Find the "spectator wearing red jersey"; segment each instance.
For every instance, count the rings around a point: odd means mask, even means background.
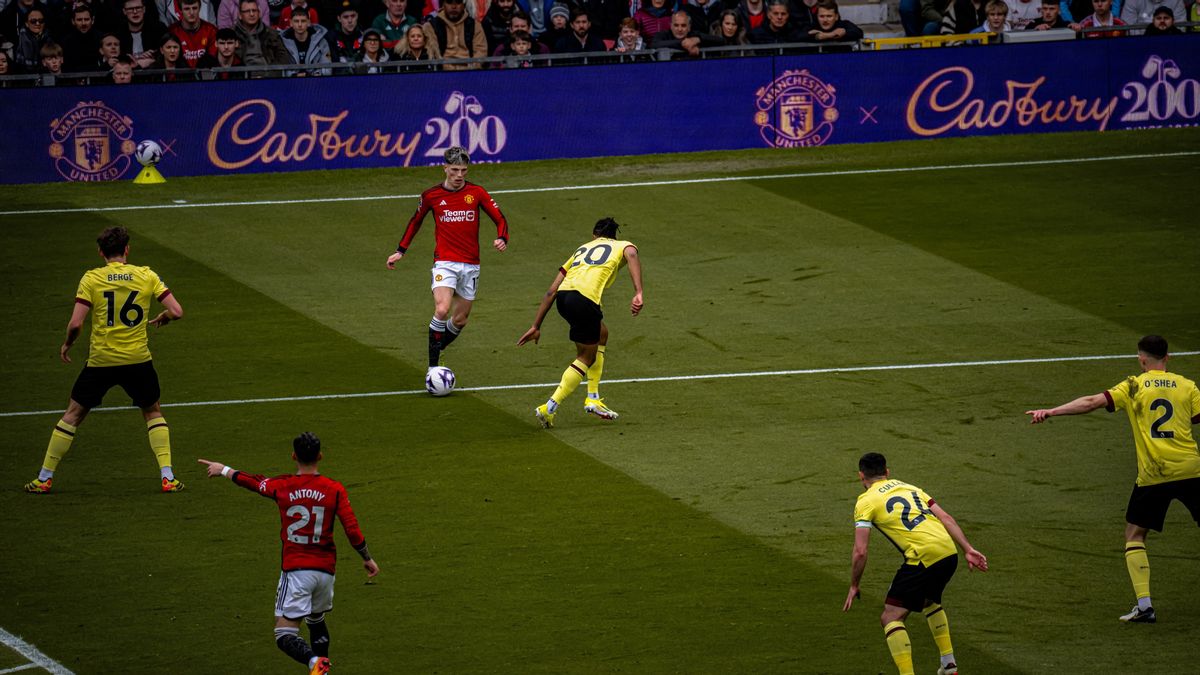
[[[395,252],[387,258],[387,268],[392,269],[404,256],[427,214],[432,210],[435,220],[435,241],[432,292],[435,305],[434,315],[429,325],[428,342],[429,368],[441,365],[442,352],[454,341],[466,325],[475,298],[480,266],[479,242],[480,208],[484,210],[496,225],[497,235],[492,246],[498,251],[506,251],[508,239],[508,223],[496,203],[485,189],[466,180],[470,159],[464,148],[455,146],[445,152],[445,181],[423,192],[416,211],[410,220]],[[457,105],[471,105],[460,98]]]
[[[1072,25],[1073,29],[1079,32],[1089,28],[1117,26],[1122,26],[1127,24],[1112,13],[1113,0],[1091,0],[1094,12],[1077,25]],[[1122,31],[1112,31],[1088,32],[1082,34],[1086,38],[1106,38],[1122,36]]]
[[[326,673],[329,669],[330,634],[323,615],[332,609],[337,555],[333,534],[335,516],[340,522],[347,538],[361,558],[369,578],[379,574],[379,566],[372,558],[345,489],[341,483],[319,473],[318,464],[323,457],[319,437],[307,432],[294,439],[292,458],[298,467],[295,474],[269,477],[244,473],[218,462],[200,459],[210,478],[221,475],[229,478],[236,484],[276,502],[281,517],[282,564],[275,609],[275,637],[277,646],[287,655],[309,667],[312,673]],[[302,618],[308,626],[312,646],[299,635]]]
[[[201,18],[201,0],[179,0],[179,20],[169,26],[168,30],[180,43],[184,59],[189,67],[195,68],[204,55],[215,57],[217,26]]]
[[[278,19],[275,23],[274,27],[281,32],[291,28],[291,18],[294,14],[301,13],[308,14],[310,25],[315,26],[320,25],[318,13],[316,9],[310,6],[306,0],[292,0],[291,4],[283,8]]]

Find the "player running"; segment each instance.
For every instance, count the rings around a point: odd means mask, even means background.
[[[560,383],[549,400],[535,409],[535,415],[544,428],[552,428],[558,405],[577,388],[586,375],[589,387],[584,410],[603,419],[616,419],[618,414],[606,406],[599,394],[599,385],[603,371],[608,330],[603,322],[602,295],[615,281],[617,271],[627,263],[635,292],[630,307],[632,315],[637,316],[643,308],[643,294],[641,268],[637,247],[631,242],[616,239],[619,226],[613,218],[604,218],[595,223],[592,240],[578,247],[561,267],[541,302],[532,325],[518,340],[518,346],[540,340],[540,327],[553,302],[570,327],[569,338],[576,343],[577,356],[563,374]]]
[[[343,484],[319,474],[318,463],[323,458],[319,437],[306,432],[294,439],[292,456],[297,466],[297,473],[270,478],[238,471],[218,462],[201,459],[197,461],[207,466],[208,477],[226,476],[236,484],[274,500],[278,505],[281,519],[282,569],[277,589],[275,635],[277,646],[286,654],[309,668],[311,675],[317,675],[329,672],[331,665],[329,658],[330,634],[323,615],[332,609],[337,555],[333,535],[333,521],[336,516],[351,544],[361,557],[368,576],[373,577],[379,573],[379,566],[372,558]],[[299,634],[301,618],[308,625],[311,647]]]
[[[920,488],[891,478],[884,455],[874,452],[863,455],[859,462],[859,478],[866,492],[859,496],[855,509],[855,541],[852,559],[852,580],[842,611],[849,611],[854,600],[860,596],[859,584],[867,563],[870,529],[874,527],[902,552],[904,559],[889,588],[881,618],[887,644],[900,675],[914,674],[911,645],[904,622],[911,611],[921,611],[925,616],[940,654],[939,675],[950,675],[958,673],[946,613],[941,604],[943,591],[957,569],[958,557],[955,542],[964,549],[969,568],[987,572],[987,558],[972,547],[956,521]]]
[[[1101,408],[1126,410],[1133,432],[1138,469],[1136,481],[1127,505],[1125,536],[1125,561],[1137,601],[1131,611],[1119,617],[1120,621],[1136,623],[1156,623],[1157,617],[1152,604],[1146,538],[1149,530],[1162,531],[1168,507],[1175,498],[1185,505],[1196,522],[1200,525],[1200,455],[1191,427],[1200,421],[1200,391],[1192,380],[1166,371],[1169,358],[1167,341],[1159,335],[1147,335],[1138,342],[1138,359],[1142,372],[1101,393],[1083,396],[1055,408],[1026,411],[1035,425],[1053,416],[1084,414]]]
[[[130,236],[126,229],[118,226],[105,229],[97,239],[98,250],[106,265],[86,272],[79,283],[65,341],[60,348],[60,358],[65,363],[72,363],[68,352],[79,337],[88,314],[92,313],[89,356],[72,389],[67,409],[53,430],[38,477],[24,486],[26,493],[49,493],[58,464],[70,448],[78,428],[92,409],[100,405],[107,392],[114,386],[121,386],[140,410],[146,422],[150,445],[160,466],[162,492],[179,492],[185,485],[173,475],[169,429],[160,410],[160,385],[148,347],[147,324],[161,327],[182,318],[183,311],[178,301],[152,269],[128,264]],[[152,299],[156,299],[165,308],[152,319],[147,320]]]
[[[497,235],[492,247],[501,252],[506,251],[508,239],[508,223],[496,203],[485,189],[466,180],[470,159],[464,148],[455,146],[445,152],[445,181],[422,193],[417,210],[409,221],[395,253],[387,258],[387,268],[392,269],[404,256],[428,212],[433,211],[435,223],[434,264],[432,270],[432,292],[435,306],[428,333],[428,366],[432,368],[442,364],[442,353],[459,335],[466,326],[475,296],[480,269],[479,230],[480,221],[479,212],[481,207],[496,225]]]

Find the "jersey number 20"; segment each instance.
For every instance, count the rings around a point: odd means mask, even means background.
[[[590,265],[602,265],[610,258],[613,249],[611,245],[602,243],[589,247],[581,247],[577,250],[576,255],[571,267],[575,267],[583,263]]]
[[[895,506],[900,506],[901,512],[900,518],[903,525],[910,531],[926,520],[926,515],[933,513],[923,505],[917,492],[913,490],[912,495],[913,502],[911,504],[904,496],[893,496],[886,502],[886,506],[888,513],[892,512]],[[914,504],[918,515],[914,518],[910,518],[914,509]]]
[[[289,541],[299,544],[319,544],[323,525],[325,511],[325,507],[315,506],[310,509],[301,505],[293,505],[286,512],[287,516],[297,518],[286,530]],[[308,525],[311,519],[313,525],[311,538],[300,531]]]

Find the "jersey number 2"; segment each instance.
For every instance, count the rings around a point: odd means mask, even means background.
[[[121,323],[128,327],[135,327],[140,323],[144,315],[144,309],[134,301],[139,291],[131,291],[120,309],[119,316]],[[114,326],[117,316],[115,291],[104,291],[103,295],[106,300],[107,317],[106,325],[110,327]]]
[[[299,519],[287,527],[287,536],[289,541],[299,544],[318,544],[323,530],[325,507],[313,506],[311,512],[307,507],[300,505],[293,505],[286,512],[287,516]],[[311,538],[299,532],[309,524],[311,519],[313,526],[313,533]]]
[[[904,496],[894,496],[887,501],[885,505],[888,513],[891,513],[897,505],[901,507],[901,514],[900,518],[902,523],[907,529],[911,531],[926,519],[926,515],[933,513],[924,507],[917,492],[912,492],[913,503],[910,503]],[[914,506],[918,513],[915,518],[909,518],[911,517]]]
[[[1150,410],[1164,409],[1163,414],[1151,425],[1150,434],[1151,438],[1174,438],[1174,432],[1170,430],[1161,430],[1162,425],[1168,422],[1173,416],[1173,407],[1169,400],[1165,399],[1155,399],[1150,406]]]

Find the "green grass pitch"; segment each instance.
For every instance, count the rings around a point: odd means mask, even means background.
[[[132,228],[132,263],[152,265],[176,293],[187,316],[150,337],[167,404],[421,389],[429,298],[430,221],[397,272],[384,267],[416,198],[151,210],[0,215],[7,269],[2,297],[4,382],[0,394],[0,510],[3,514],[0,625],[77,673],[300,672],[273,646],[271,613],[278,570],[278,515],[273,505],[222,480],[205,480],[195,458],[217,459],[256,473],[288,473],[291,436],[312,429],[326,444],[324,471],[346,483],[383,574],[369,585],[344,540],[332,627],[334,664],[346,673],[893,673],[877,617],[899,554],[874,535],[862,601],[845,615],[857,456],[871,449],[887,454],[895,475],[923,487],[959,519],[993,571],[956,575],[945,598],[960,666],[972,673],[1186,672],[1193,669],[1200,609],[1200,537],[1183,507],[1172,506],[1165,533],[1148,541],[1158,625],[1129,627],[1115,620],[1134,601],[1122,557],[1124,506],[1136,471],[1125,417],[1100,413],[1030,428],[1022,411],[1102,390],[1137,369],[1134,358],[662,381],[673,376],[1127,354],[1143,333],[1162,332],[1176,351],[1200,349],[1200,246],[1193,213],[1200,135],[1195,129],[950,140],[866,146],[473,166],[470,178],[495,192],[513,228],[509,252],[484,251],[480,296],[469,327],[447,353],[461,388],[554,383],[573,354],[563,322],[551,314],[540,345],[516,346],[556,268],[600,216],[613,215],[642,252],[646,290],[644,315],[629,317],[626,273],[606,295],[610,339],[606,378],[652,380],[604,385],[605,397],[622,418],[610,424],[582,414],[581,392],[567,402],[549,433],[531,415],[551,386],[459,392],[444,400],[416,394],[168,407],[176,469],[189,490],[162,496],[140,416],[132,411],[96,412],[86,421],[45,498],[19,492],[38,467],[56,412],[14,417],[13,412],[61,410],[87,349],[77,344],[73,367],[56,358],[79,275],[97,264],[93,236],[111,223]],[[171,179],[166,183],[0,187],[2,211],[415,194],[441,179],[437,168]],[[909,619],[918,673],[936,670],[936,651],[923,621]],[[1179,356],[1172,369],[1200,378],[1200,356]],[[539,188],[652,181],[660,185],[544,191]],[[685,179],[819,174],[688,184]],[[25,661],[0,647],[0,671]],[[925,166],[960,168],[872,173],[867,170]],[[105,403],[125,405],[119,389]]]

